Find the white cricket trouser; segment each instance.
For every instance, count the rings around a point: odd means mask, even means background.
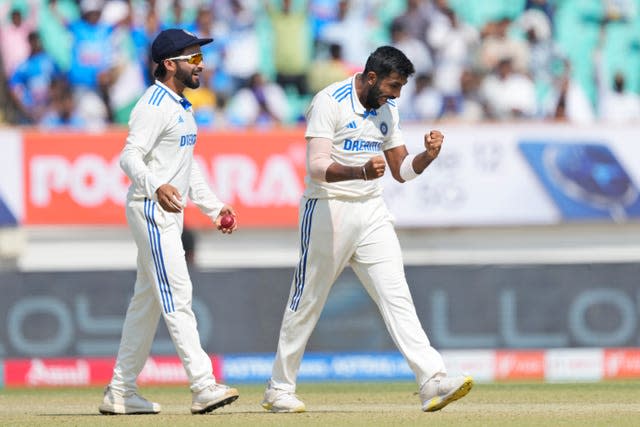
[[[157,203],[150,200],[127,202],[126,217],[138,248],[137,267],[137,274],[133,296],[129,305],[124,323],[120,345],[111,385],[116,391],[136,390],[136,379],[142,369],[149,354],[160,316],[164,318],[167,328],[188,376],[191,390],[197,392],[215,383],[210,358],[202,348],[197,329],[196,319],[192,310],[192,285],[189,275],[181,239],[183,224],[182,215],[173,214],[163,211]]]
[[[421,385],[437,373],[446,373],[442,357],[431,345],[419,321],[405,277],[400,245],[393,226],[393,222],[382,197],[360,200],[314,199],[301,199],[299,220],[301,252],[300,259],[295,271],[289,298],[282,322],[271,382],[274,387],[294,392],[297,375],[306,344],[318,320],[332,286],[346,265],[350,265],[379,309],[391,337],[415,374],[417,382]]]

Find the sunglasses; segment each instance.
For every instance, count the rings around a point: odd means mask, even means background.
[[[167,58],[165,59],[178,61],[179,60],[188,61],[186,62],[193,65],[197,65],[201,63],[203,59],[203,54],[200,52],[198,52],[188,55],[179,56],[175,57]]]

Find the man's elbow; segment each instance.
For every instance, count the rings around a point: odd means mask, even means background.
[[[319,181],[327,181],[327,172],[329,168],[333,163],[333,162],[329,156],[319,155],[319,156],[312,158],[309,163],[309,173],[312,179]]]
[[[126,171],[127,170],[128,156],[126,150],[126,149],[122,151],[119,157],[119,165],[121,169]]]
[[[314,164],[310,165],[309,172],[312,179],[318,181],[326,181],[326,172],[328,168],[322,165],[321,165]]]
[[[125,147],[120,154],[119,159],[119,165],[122,170],[128,175],[132,168],[132,165],[135,164],[135,159],[140,156],[138,152],[134,149],[130,147],[125,146]]]

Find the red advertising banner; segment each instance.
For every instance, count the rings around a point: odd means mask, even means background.
[[[606,349],[604,353],[604,372],[605,378],[640,378],[640,349],[636,348],[628,348],[626,349]]]
[[[29,225],[121,225],[125,224],[124,205],[129,182],[119,166],[119,154],[127,137],[125,131],[111,131],[98,134],[52,133],[27,132],[23,134],[24,153],[25,211],[23,223]],[[305,143],[302,129],[284,129],[265,132],[253,131],[210,133],[200,133],[195,151],[196,158],[218,198],[236,208],[240,226],[255,227],[295,227],[297,223],[297,206],[302,192],[305,166]],[[189,204],[185,213],[185,221],[192,227],[211,227],[211,221],[194,206]]]
[[[91,359],[77,358],[79,359],[27,359],[5,360],[5,387],[14,387],[78,386],[99,385],[106,385],[110,381],[115,360],[111,358]]]
[[[89,386],[106,385],[110,382],[115,362],[115,358],[69,358],[65,359],[10,359],[4,361],[5,387],[42,387],[65,386]],[[177,384],[188,384],[188,379],[183,366],[179,358],[174,356],[155,356],[148,359],[136,382],[140,385]],[[220,360],[218,356],[211,355],[214,375],[218,381],[223,382]]]

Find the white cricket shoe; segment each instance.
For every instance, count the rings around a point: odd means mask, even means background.
[[[122,393],[112,390],[110,386],[106,386],[104,392],[103,402],[99,407],[99,412],[106,415],[150,414],[158,414],[161,410],[161,406],[157,403],[148,401],[134,391],[129,391]]]
[[[431,412],[440,410],[450,403],[455,401],[465,396],[471,389],[473,385],[473,379],[469,376],[462,376],[452,377],[443,376],[433,378],[426,382],[420,389],[420,397],[422,401],[422,410],[426,412]]]
[[[300,413],[306,411],[305,405],[293,392],[289,392],[281,389],[273,388],[270,380],[264,394],[264,398],[261,406],[266,410],[276,413]]]
[[[207,413],[231,403],[238,399],[239,395],[237,390],[221,384],[214,384],[198,392],[192,393],[192,399],[191,414],[203,414]]]

